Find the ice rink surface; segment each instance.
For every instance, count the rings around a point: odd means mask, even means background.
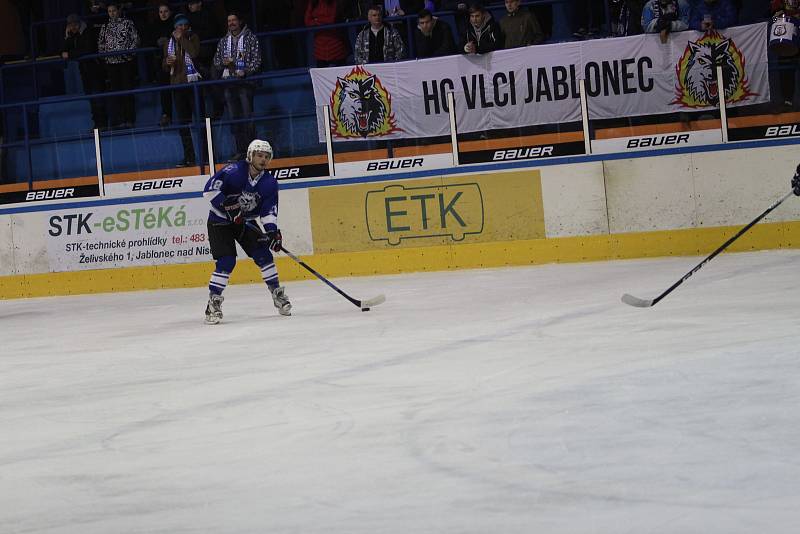
[[[232,286],[225,292],[224,324],[206,327],[201,320],[207,294],[202,288],[0,302],[0,533],[298,533],[395,534],[416,533],[681,533],[797,533],[800,520],[800,251],[723,254],[652,309],[636,309],[619,302],[623,292],[650,299],[683,276],[700,258],[677,258],[337,279],[344,290],[361,299],[385,292],[388,302],[364,314],[317,280],[286,284],[295,312],[291,318],[278,316],[262,285]]]

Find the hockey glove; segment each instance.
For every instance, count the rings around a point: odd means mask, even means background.
[[[266,243],[268,248],[275,252],[280,252],[282,245],[282,238],[281,231],[278,229],[274,230],[270,230],[266,232],[263,241]]]
[[[235,224],[242,224],[243,220],[243,216],[241,206],[237,197],[227,197],[223,202],[223,207],[227,216],[229,220]]]
[[[794,193],[795,195],[800,196],[800,167],[799,165],[796,173],[793,177],[791,181],[791,185]]]

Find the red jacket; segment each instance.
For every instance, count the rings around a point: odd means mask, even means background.
[[[314,32],[314,55],[317,60],[328,61],[343,61],[347,56],[347,47],[340,29],[327,29]],[[337,0],[318,0],[316,7],[312,7],[312,3],[308,4],[305,15],[305,26],[310,27],[337,23]]]

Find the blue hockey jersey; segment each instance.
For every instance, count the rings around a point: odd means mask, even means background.
[[[277,230],[278,198],[278,181],[266,170],[254,178],[249,177],[249,165],[245,160],[227,166],[212,176],[205,186],[203,195],[211,204],[209,215],[209,221],[213,224],[226,224],[231,222],[226,215],[223,205],[224,200],[231,197],[238,198],[245,220],[259,220],[266,231]]]

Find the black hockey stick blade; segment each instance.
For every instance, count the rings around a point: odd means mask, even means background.
[[[653,306],[655,302],[651,299],[642,299],[626,293],[622,297],[622,302],[627,304],[631,306],[644,308]]]
[[[713,252],[709,255],[677,281],[659,295],[653,299],[649,300],[638,298],[629,294],[623,295],[622,302],[635,307],[645,308],[653,306],[664,298],[719,254],[777,207],[795,193],[791,191],[784,196],[776,201],[757,217],[741,229]],[[797,174],[800,174],[800,166],[798,166]]]

